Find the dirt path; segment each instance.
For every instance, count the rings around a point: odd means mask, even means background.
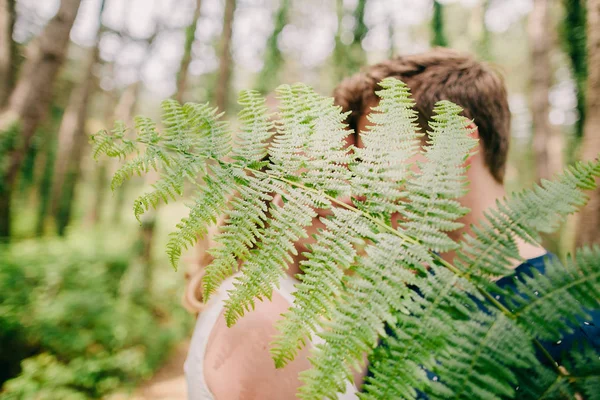
[[[157,372],[151,379],[145,382],[130,395],[126,394],[120,394],[115,396],[111,396],[110,400],[187,400],[187,389],[183,370],[183,366],[187,353],[189,342],[184,342],[177,346],[168,360]]]

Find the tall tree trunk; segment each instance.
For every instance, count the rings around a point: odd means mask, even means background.
[[[256,85],[256,89],[265,94],[271,91],[278,83],[279,72],[283,64],[284,60],[278,45],[278,38],[287,23],[290,4],[290,0],[282,0],[281,4],[274,17],[274,30],[267,40],[264,59],[264,65],[258,77]]]
[[[390,44],[388,52],[388,58],[394,58],[397,54],[397,52],[395,44],[396,32],[395,21],[393,17],[389,15],[388,22],[388,33],[390,40]]]
[[[232,71],[232,61],[231,46],[234,14],[236,6],[236,0],[225,0],[225,5],[222,36],[220,42],[220,61],[218,70],[217,85],[215,93],[215,99],[217,107],[222,111],[226,110],[228,105],[230,86]]]
[[[547,0],[534,0],[534,6],[529,18],[529,43],[531,54],[531,100],[533,127],[533,147],[536,159],[537,179],[549,179],[562,168],[561,146],[559,133],[551,125],[549,121],[549,90],[552,83],[552,69],[550,61],[550,54],[551,46],[549,24],[549,4]]]
[[[59,149],[56,161],[55,174],[53,189],[52,209],[58,234],[62,236],[71,219],[75,190],[81,171],[81,163],[86,145],[88,140],[85,128],[88,106],[95,82],[93,71],[99,56],[99,50],[96,45],[88,55],[83,76],[79,84],[73,91],[59,130]]]
[[[366,36],[368,32],[368,29],[365,22],[365,18],[366,0],[358,0],[357,5],[353,12],[353,15],[355,24],[354,26],[352,43],[350,45],[352,74],[356,72],[366,64],[366,56],[362,46],[362,41]],[[393,34],[390,39],[391,41],[391,51],[393,51]],[[393,19],[390,18],[390,27],[393,28]]]
[[[10,94],[14,87],[16,75],[16,65],[17,47],[12,37],[16,17],[15,0],[0,0],[0,110],[6,105]]]
[[[81,173],[81,164],[88,139],[85,128],[85,124],[88,112],[88,105],[95,85],[94,69],[99,59],[99,47],[101,27],[101,18],[106,0],[102,0],[98,14],[98,27],[96,33],[95,45],[90,51],[84,63],[83,73],[77,85],[72,92],[59,129],[58,153],[55,170],[53,187],[52,210],[58,234],[62,236],[71,219],[76,187]]]
[[[448,41],[445,33],[444,26],[443,5],[436,0],[433,0],[433,14],[431,24],[432,37],[431,38],[431,45],[435,47],[437,46],[444,47],[448,47]]]
[[[344,15],[344,4],[343,0],[336,0],[337,30],[335,38],[335,46],[333,52],[333,66],[336,74],[334,80],[338,82],[348,75],[347,56],[347,52],[342,40],[343,28],[342,23]]]
[[[600,155],[600,38],[600,0],[587,0],[587,14],[588,20],[587,37],[588,41],[587,45],[589,72],[587,80],[586,99],[586,105],[587,111],[584,132],[582,158],[586,160],[597,159]],[[591,195],[589,202],[580,214],[580,223],[578,231],[577,246],[594,243],[600,244],[600,186]],[[600,179],[596,182],[600,185]]]
[[[585,119],[585,88],[587,76],[586,26],[586,11],[585,0],[564,0],[564,5],[566,14],[562,27],[563,45],[570,59],[576,86],[577,105],[577,109],[579,116],[576,126],[576,133],[577,137],[582,137]]]
[[[187,87],[188,73],[189,67],[192,60],[192,49],[195,38],[197,23],[200,17],[202,0],[196,0],[196,4],[191,24],[186,29],[186,38],[184,48],[184,53],[180,64],[180,68],[177,77],[177,90],[175,98],[179,102],[183,104],[185,92]]]
[[[54,172],[57,147],[57,132],[62,118],[63,110],[54,104],[53,105],[50,118],[47,118],[45,122],[43,143],[42,152],[42,167],[41,176],[37,185],[37,194],[38,205],[36,227],[36,236],[42,236],[45,232],[47,218],[50,212],[50,206],[52,194],[52,183]]]
[[[0,142],[6,142],[4,136],[10,135],[13,128],[17,126],[19,131],[18,142],[12,141],[11,146],[6,153],[0,156],[5,158],[6,165],[2,165],[2,186],[0,190],[0,237],[10,237],[10,203],[14,186],[24,155],[29,147],[34,133],[37,127],[46,114],[51,98],[53,84],[60,68],[65,60],[69,42],[69,35],[80,5],[80,0],[63,0],[57,13],[48,23],[42,32],[34,41],[27,50],[27,58],[15,87],[10,96],[7,107],[0,115]]]

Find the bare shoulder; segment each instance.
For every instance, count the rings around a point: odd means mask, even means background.
[[[269,351],[270,342],[276,334],[275,323],[291,305],[278,293],[274,291],[272,301],[257,301],[255,310],[249,312],[232,327],[228,328],[221,313],[209,337],[204,362],[204,372],[207,385],[217,400],[246,400],[259,399],[264,400],[275,399],[280,400],[293,399],[301,383],[298,377],[299,372],[309,368],[310,364],[307,359],[309,348],[304,348],[295,360],[282,369],[276,369]]]

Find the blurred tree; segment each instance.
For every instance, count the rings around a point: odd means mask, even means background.
[[[344,78],[358,71],[366,62],[366,56],[362,46],[362,41],[367,34],[368,30],[364,19],[367,0],[358,0],[356,7],[353,12],[354,25],[351,34],[350,40],[343,40],[342,35],[346,33],[343,26],[343,22],[345,15],[344,11],[343,0],[337,0],[338,28],[335,40],[335,47],[333,55],[334,66],[336,73],[336,81],[340,81]]]
[[[0,108],[4,107],[7,103],[10,94],[14,87],[16,75],[17,57],[17,45],[13,38],[13,31],[16,18],[15,0],[0,0]]]
[[[60,126],[58,137],[58,154],[56,160],[53,188],[52,210],[56,223],[57,233],[62,237],[71,219],[76,187],[81,173],[81,164],[88,139],[85,128],[85,124],[88,113],[88,105],[96,84],[96,80],[94,76],[94,70],[99,60],[99,46],[102,27],[102,15],[106,0],[101,0],[98,14],[98,25],[95,36],[95,44],[90,50],[84,62],[82,75],[77,85],[72,92]]]
[[[103,214],[104,207],[107,201],[106,196],[108,181],[108,164],[106,160],[102,160],[97,162],[94,192],[94,204],[91,213],[91,219],[94,225],[99,224]],[[115,111],[119,98],[117,91],[114,89],[102,93],[105,98],[103,109],[103,121],[106,129],[111,129],[114,125],[114,121]],[[114,74],[114,63],[107,64],[108,75],[112,78]]]
[[[488,8],[489,8],[490,0],[483,0],[479,5],[474,8],[473,16],[476,18],[473,25],[472,34],[474,41],[474,47],[480,59],[485,60],[491,60],[491,40],[491,35],[486,23],[486,16]]]
[[[582,149],[582,159],[591,160],[600,157],[600,40],[600,0],[587,0],[587,47],[589,74],[587,78],[586,99],[586,117]],[[600,186],[591,194],[590,201],[580,214],[580,222],[577,239],[577,246],[594,243],[600,244]]]
[[[14,89],[11,93],[7,104],[0,114],[0,157],[3,161],[0,173],[3,177],[0,181],[0,238],[10,238],[10,213],[12,193],[20,167],[37,127],[47,112],[51,98],[53,84],[60,68],[64,61],[69,43],[69,35],[80,5],[81,0],[62,0],[57,13],[48,23],[42,32],[28,47],[26,60]]]
[[[283,64],[284,60],[278,45],[278,39],[280,34],[287,23],[288,16],[290,5],[290,0],[282,0],[281,4],[274,17],[274,30],[267,40],[263,66],[257,79],[256,89],[265,94],[269,93],[279,82],[279,72]]]
[[[390,44],[388,52],[388,58],[392,58],[396,55],[395,46],[395,27],[394,22],[392,17],[388,18],[388,35],[390,39]]]
[[[226,110],[228,105],[232,71],[232,61],[231,46],[234,14],[236,6],[236,0],[225,0],[225,5],[223,21],[223,28],[220,43],[220,58],[216,85],[215,94],[215,101],[216,105],[220,111]]]
[[[57,134],[64,111],[63,107],[59,106],[56,102],[53,102],[49,117],[44,123],[42,127],[43,131],[41,135],[43,139],[42,148],[42,153],[40,158],[42,167],[41,176],[38,183],[38,205],[36,221],[36,228],[35,232],[36,236],[42,236],[45,231],[46,221],[49,213],[52,193],[52,183],[56,158],[57,142]]]
[[[577,137],[582,137],[585,118],[585,89],[587,74],[586,28],[586,13],[585,0],[564,0],[565,16],[562,25],[562,43],[570,59],[576,86],[577,105],[577,109],[579,116],[576,126],[576,133]]]
[[[185,33],[186,35],[184,49],[184,53],[180,64],[180,68],[177,74],[177,89],[175,97],[180,103],[184,103],[184,97],[187,86],[188,74],[189,66],[192,60],[192,49],[195,38],[198,20],[199,20],[200,16],[202,0],[195,0],[196,3],[191,23],[186,29]]]
[[[562,168],[560,141],[559,133],[550,125],[549,116],[550,107],[549,100],[549,90],[552,84],[552,69],[550,60],[551,42],[549,11],[549,4],[547,0],[534,0],[533,9],[530,14],[528,24],[531,70],[531,104],[533,128],[533,148],[535,155],[537,179],[549,179]]]
[[[436,0],[433,0],[433,14],[431,24],[432,37],[431,40],[431,46],[437,46],[446,47],[449,45],[448,40],[446,36],[444,28],[444,24],[443,5]]]

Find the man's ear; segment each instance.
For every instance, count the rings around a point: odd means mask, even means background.
[[[478,129],[474,122],[471,122],[467,127],[469,130],[469,136],[474,139],[478,139],[478,144],[473,149],[470,153],[470,156],[466,159],[466,164],[468,168],[472,163],[477,154],[481,152],[481,148],[482,144],[480,138]]]
[[[480,139],[478,128],[473,121],[466,127],[469,129],[469,136],[475,139]]]

